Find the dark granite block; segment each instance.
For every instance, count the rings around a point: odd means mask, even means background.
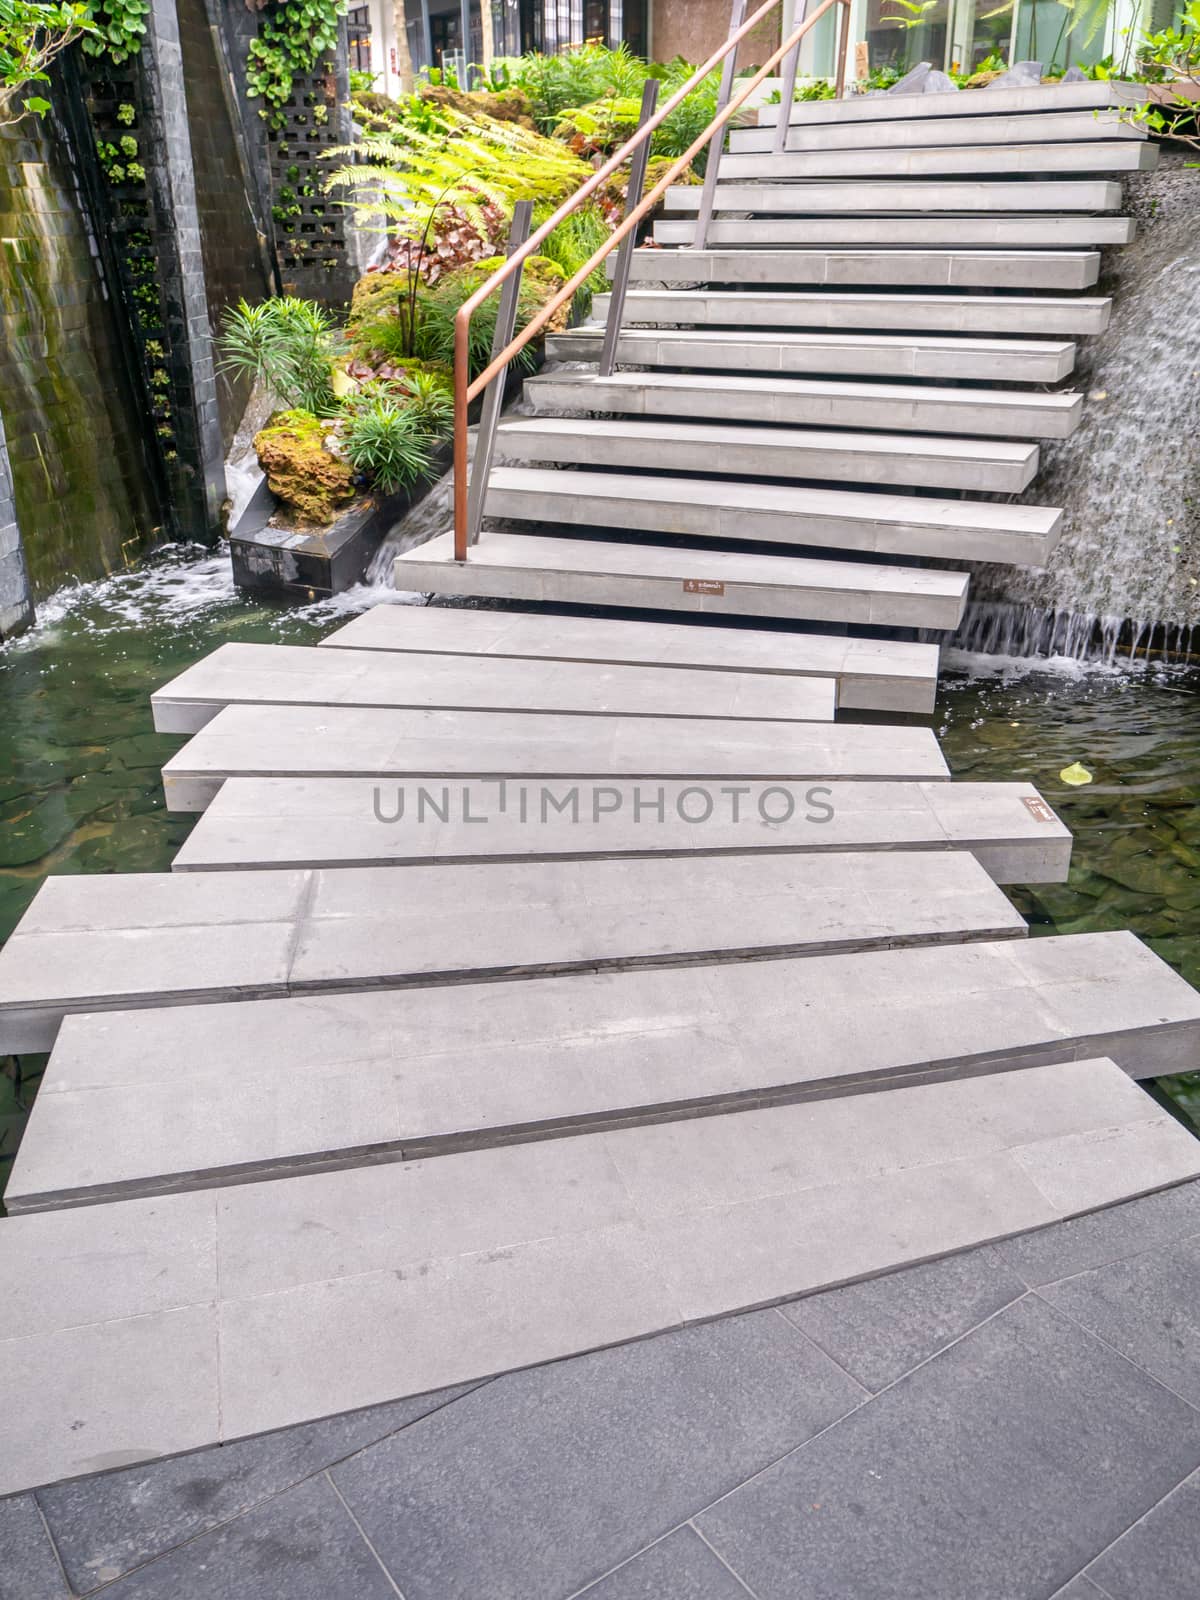
[[[877,1392],[1025,1292],[1024,1284],[995,1251],[986,1247],[782,1305],[781,1311],[866,1387]]]
[[[1200,1589],[1200,1475],[1196,1473],[1111,1546],[1089,1568],[1087,1574],[1111,1600],[1194,1600]]]
[[[1048,1229],[1020,1236],[995,1247],[1030,1286],[1036,1287],[1200,1232],[1200,1181],[1190,1183],[1054,1225]]]
[[[598,1577],[859,1403],[863,1391],[773,1310],[707,1324],[503,1377],[398,1437],[363,1452],[332,1475],[407,1600],[558,1600]]]
[[[578,1600],[747,1600],[747,1589],[715,1555],[690,1526],[677,1530],[583,1592]]]
[[[111,1579],[208,1530],[468,1392],[470,1385],[340,1416],[124,1470],[71,1482],[39,1491],[39,1499],[61,1551],[72,1584],[81,1591],[95,1586],[99,1572]]]
[[[1184,1398],[1200,1408],[1200,1235],[1180,1243],[1151,1250],[1043,1288],[1038,1293]]]
[[[295,1487],[220,1528],[175,1549],[103,1590],[107,1600],[396,1600],[395,1591],[324,1475]]]
[[[1033,1296],[1013,1304],[823,1435],[692,1520],[760,1600],[908,1600],[1046,1600],[1200,1463],[1200,1415]]]
[[[70,1600],[67,1585],[33,1495],[24,1494],[0,1500],[0,1600]]]

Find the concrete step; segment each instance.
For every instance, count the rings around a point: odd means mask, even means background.
[[[934,175],[1103,174],[1154,170],[1158,161],[1158,147],[1151,142],[1110,138],[1078,143],[968,144],[897,148],[890,144],[845,150],[790,150],[776,154],[770,149],[727,153],[719,169],[722,183],[831,178],[917,178]]]
[[[794,248],[783,250],[769,248],[745,249],[666,251],[649,248],[634,251],[631,261],[631,281],[658,284],[816,285],[865,287],[924,286],[959,288],[1049,289],[1067,292],[1087,289],[1097,282],[1101,258],[1096,250],[1016,250],[992,251],[955,248],[964,242],[954,229],[954,243],[932,248],[902,250],[891,236],[879,241],[883,248],[833,249]]]
[[[907,944],[1024,937],[1025,922],[978,862],[967,852],[715,856],[413,866],[400,873],[389,868],[74,876],[49,879],[0,953],[0,1053],[49,1051],[65,1016],[300,994],[536,978],[566,971],[747,960]]]
[[[1129,933],[955,944],[480,984],[309,996],[70,1017],[64,1024],[4,1198],[13,1211],[138,1195],[389,1157],[445,1156],[482,1146],[718,1112],[831,1100],[852,1128],[862,1090],[947,1087],[956,1079],[1108,1055],[1133,1077],[1180,1070],[1200,1042],[1200,996]],[[1151,1122],[1161,1115],[1155,1103],[1126,1082],[1125,1097]],[[709,1204],[719,1204],[724,1187],[712,1174],[694,1175]],[[1079,1086],[1070,1113],[1089,1122],[1091,1097]],[[1174,1124],[1191,1146],[1189,1160],[1200,1167],[1200,1145]],[[770,1191],[779,1183],[776,1169],[758,1179]],[[1113,1168],[1112,1148],[1095,1153],[1098,1163]]]
[[[1103,111],[1140,105],[1146,101],[1146,86],[1130,82],[1088,80],[1082,83],[1037,85],[1029,88],[997,88],[916,95],[875,95],[849,96],[841,101],[828,100],[793,103],[788,119],[791,126],[809,128],[833,124],[924,121],[949,117],[1004,116],[1020,138],[1026,114]],[[775,126],[781,114],[779,103],[758,107],[758,126]]]
[[[509,463],[548,462],[684,472],[711,472],[729,478],[771,477],[1010,494],[1026,489],[1038,466],[1038,447],[1025,443],[830,431],[593,418],[583,427],[573,418],[535,417],[506,419],[496,432],[496,461]]]
[[[831,678],[838,683],[838,707],[928,713],[933,710],[938,668],[938,646],[899,641],[679,623],[620,620],[577,614],[569,616],[490,609],[382,604],[364,612],[320,642],[320,647],[423,654],[428,652],[498,659],[509,657],[545,662],[582,662],[636,665],[649,669],[673,669]]]
[[[429,780],[486,779],[665,778],[739,776],[787,781],[819,778],[944,779],[948,772],[932,733],[925,728],[659,718],[337,708],[233,706],[220,711],[162,769],[168,808],[177,811],[203,811],[227,777],[357,776],[378,778],[385,786]],[[944,573],[919,574],[944,585]]]
[[[1147,144],[1147,132],[1127,122],[1117,110],[1074,110],[1006,116],[973,114],[974,107],[956,106],[954,115],[929,117],[893,115],[891,122],[845,118],[820,124],[796,124],[788,129],[787,150],[809,151],[1003,145],[1035,145],[1041,149],[1054,142]],[[753,128],[734,128],[729,135],[729,151],[736,154],[770,152],[774,147],[777,113],[769,121]]]
[[[801,328],[860,329],[1071,336],[1101,333],[1108,325],[1112,300],[1105,298],[1043,298],[983,295],[854,293],[846,290],[828,294],[677,289],[629,291],[625,300],[624,325],[681,325],[703,327],[782,329]],[[595,296],[592,316],[602,329],[609,313],[610,295]]]
[[[667,548],[641,542],[606,542],[489,531],[463,563],[454,561],[452,537],[448,532],[397,558],[393,582],[402,591],[619,608],[889,627],[956,628],[964,611],[969,578],[959,573],[773,554]]]
[[[1195,1176],[1200,1145],[1108,1061],[1090,1060],[909,1089],[463,1153],[413,1165],[392,1163],[10,1219],[0,1232],[8,1349],[0,1400],[8,1425],[1,1493],[316,1420],[592,1350],[995,1241]],[[352,1101],[378,1127],[380,1107],[346,1095],[365,1075],[342,1073],[337,1103],[302,1055],[285,1077],[251,1057],[239,1037],[238,1101],[281,1105],[280,1138],[302,1137],[318,1104],[336,1107],[339,1132]],[[797,1339],[720,1319],[705,1333],[701,1356],[715,1373],[737,1361],[754,1337],[757,1360],[787,1363]],[[861,1391],[825,1376],[827,1417],[855,1404]],[[298,1123],[287,1118],[302,1085],[309,1098]],[[271,1126],[264,1116],[245,1125],[263,1143]],[[408,1121],[405,1090],[398,1076],[394,1095]],[[214,1127],[225,1133],[227,1098]]]
[[[619,373],[604,379],[585,373],[556,373],[527,380],[524,390],[536,413],[589,411],[722,422],[823,427],[876,428],[888,433],[913,431],[935,434],[969,434],[1011,439],[1066,438],[1078,427],[1083,410],[1080,394],[934,387],[926,384],[876,383],[734,375],[690,375],[665,372]]]
[[[836,704],[836,684],[829,678],[790,678],[724,673],[719,680],[682,668],[560,662],[551,675],[537,661],[420,654],[365,656],[361,653],[276,644],[225,643],[151,696],[156,731],[191,735],[228,704],[433,708],[636,716],[831,721]]]
[[[733,541],[750,540],[888,556],[907,555],[960,561],[980,561],[1044,567],[1061,533],[1062,513],[1056,508],[802,487],[784,484],[523,467],[499,467],[492,470],[485,505],[487,516],[570,527],[592,527]]]
[[[618,341],[617,360],[631,365],[799,374],[944,379],[984,382],[1058,383],[1074,369],[1076,345],[1065,341],[943,337],[922,333],[897,334],[742,330],[676,330],[624,329]],[[583,328],[548,338],[547,355],[551,360],[594,361],[599,358],[604,331],[599,328]]]
[[[783,798],[771,796],[760,805],[761,794],[718,794],[712,811],[683,784],[606,783],[606,808],[600,816],[547,813],[514,783],[501,812],[495,789],[481,786],[471,812],[487,816],[487,827],[467,822],[458,808],[446,824],[430,809],[407,805],[402,817],[379,824],[372,779],[229,779],[195,826],[172,864],[175,872],[315,866],[400,866],[417,862],[515,861],[776,852],[969,850],[998,883],[1063,882],[1069,867],[1072,836],[1035,789],[1026,783],[825,783],[797,796],[785,819]],[[391,796],[385,816],[396,816]]]
[[[707,236],[708,246],[768,251],[779,247],[852,246],[905,248],[958,246],[997,249],[1029,247],[1062,250],[1074,248],[1124,246],[1132,241],[1136,229],[1132,218],[1114,216],[973,216],[946,215],[837,217],[819,216],[715,216]],[[659,246],[692,245],[695,224],[689,219],[656,221],[652,234]]]
[[[715,210],[764,217],[866,216],[873,219],[915,213],[934,218],[935,214],[1018,213],[1027,221],[1026,213],[1088,213],[1120,210],[1123,200],[1122,183],[1108,180],[1053,181],[1028,178],[1018,181],[906,181],[902,178],[835,182],[737,183],[724,180],[724,172],[715,193]],[[675,185],[667,190],[663,204],[668,215],[694,215],[699,208],[703,190],[698,186]]]

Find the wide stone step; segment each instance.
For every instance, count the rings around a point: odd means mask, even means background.
[[[556,373],[527,380],[524,392],[536,413],[593,411],[634,415],[795,426],[875,428],[885,432],[910,431],[937,434],[969,434],[1011,439],[1066,438],[1077,429],[1083,412],[1080,394],[937,387],[927,384],[875,383],[732,374],[696,375],[651,371],[642,373],[619,372],[602,379],[589,373]]]
[[[679,610],[708,615],[767,617],[783,620],[954,630],[962,618],[969,580],[967,574],[774,554],[666,548],[646,543],[581,540],[489,531],[464,562],[454,561],[452,537],[448,532],[397,558],[393,582],[402,591],[644,610]]]
[[[465,1153],[412,1166],[397,1163],[9,1219],[0,1231],[8,1362],[0,1399],[7,1422],[2,1493],[440,1389],[870,1275],[1052,1223],[1195,1175],[1200,1145],[1108,1062],[1092,1060],[911,1089]],[[335,1103],[301,1057],[285,1065],[289,1082],[252,1073],[258,1062],[238,1035],[241,1093],[268,1097],[277,1083],[290,1106],[303,1079],[309,1113],[319,1100],[345,1110],[364,1076],[344,1070]],[[210,1133],[229,1128],[226,1099]],[[196,1058],[212,1080],[218,1064]]]
[[[1122,183],[1108,180],[1046,181],[1030,178],[1014,182],[998,180],[978,182],[955,181],[919,182],[898,178],[839,182],[737,183],[719,180],[715,193],[715,211],[745,213],[758,217],[797,216],[811,217],[853,215],[877,219],[907,213],[933,214],[1026,213],[1102,212],[1119,210],[1123,202]],[[675,185],[667,190],[663,202],[666,213],[694,215],[699,209],[703,192],[700,186]]]
[[[593,527],[733,541],[759,541],[890,556],[903,555],[1036,566],[1045,566],[1061,532],[1062,513],[1056,508],[800,487],[796,485],[522,467],[498,467],[491,472],[485,504],[487,516],[575,527]]]
[[[865,248],[834,250],[769,248],[747,249],[664,251],[648,248],[634,251],[631,260],[631,281],[674,284],[843,285],[858,287],[929,286],[956,288],[1050,289],[1068,292],[1086,289],[1097,283],[1101,258],[1096,250],[965,250],[954,247],[963,242],[955,232],[954,242],[932,249]],[[880,242],[895,245],[895,239]]]
[[[1126,245],[1132,241],[1136,229],[1132,218],[1113,216],[971,216],[946,213],[937,215],[831,216],[743,216],[717,215],[710,224],[706,243],[712,246],[770,250],[782,246],[809,248],[816,245],[916,247],[1044,248],[1053,250]],[[667,219],[654,223],[653,237],[660,246],[692,245],[696,226],[691,219]],[[900,281],[884,277],[881,282]]]
[[[1044,175],[1064,173],[1121,173],[1154,170],[1158,161],[1158,148],[1152,142],[1109,138],[1077,143],[965,144],[902,148],[889,145],[841,150],[788,150],[776,154],[770,146],[725,154],[719,173],[723,182],[832,178],[917,178],[933,175]]]
[[[1083,111],[1096,112],[1141,105],[1146,99],[1145,86],[1130,82],[1090,80],[1082,83],[1037,85],[1026,88],[995,88],[914,95],[849,96],[842,100],[795,102],[790,109],[788,123],[808,129],[824,125],[903,121],[925,121],[947,117],[1004,116],[1021,137],[1025,115]],[[758,107],[758,125],[773,127],[780,119],[781,107],[777,104]]]
[[[834,333],[748,330],[671,330],[623,329],[618,341],[617,360],[634,365],[716,369],[757,372],[967,380],[985,382],[1059,383],[1075,367],[1076,345],[1063,341],[943,337],[927,334]],[[602,328],[585,328],[549,337],[546,352],[551,360],[595,361],[601,353]]]
[[[753,777],[786,781],[836,777],[942,779],[948,772],[932,732],[923,728],[660,718],[335,708],[232,706],[221,711],[172,758],[162,770],[168,808],[180,811],[204,810],[226,778],[238,776],[364,776],[395,784],[418,780],[610,777]]]
[[[969,852],[753,855],[416,865],[401,872],[386,868],[50,877],[0,953],[0,1054],[48,1051],[67,1015],[263,998],[269,996],[536,978],[567,971],[746,960],[907,944],[1024,937],[1025,921]],[[612,801],[603,785],[583,799],[588,816]],[[693,803],[721,798],[715,785],[692,788]],[[778,792],[766,801],[767,814],[780,814]],[[428,791],[435,808],[443,800],[436,783]],[[495,801],[479,787],[475,805]],[[455,793],[454,814],[466,808]]]
[[[228,704],[462,709],[634,716],[801,720],[832,720],[836,701],[834,680],[725,673],[717,680],[682,668],[560,662],[551,675],[537,661],[408,654],[375,656],[278,644],[226,643],[152,695],[155,729],[168,733],[194,733]]]
[[[497,430],[495,460],[504,463],[551,462],[566,464],[716,473],[729,478],[771,477],[1010,494],[1023,492],[1038,470],[1038,447],[1026,443],[796,429],[691,424],[669,421],[591,418],[584,427],[575,418],[537,417],[507,419]]]
[[[320,647],[523,659],[541,662],[585,662],[636,665],[646,668],[814,676],[837,680],[840,708],[932,712],[938,672],[938,647],[931,644],[699,624],[620,620],[577,614],[569,616],[490,609],[382,604],[366,611],[320,641]]]
[[[535,982],[469,984],[84,1015],[65,1021],[4,1199],[17,1211],[390,1157],[409,1158],[637,1123],[811,1100],[836,1100],[846,1125],[854,1126],[858,1094],[1108,1055],[1133,1077],[1180,1070],[1200,1042],[1200,996],[1129,933],[954,944],[750,962],[549,977]],[[1090,1095],[1080,1092],[1074,1114],[1088,1120]],[[1143,1095],[1144,1120],[1157,1120],[1158,1107]],[[230,1116],[231,1094],[243,1109]]]
[[[883,329],[1071,336],[1101,333],[1108,325],[1112,301],[1105,298],[1045,298],[981,295],[856,293],[845,290],[829,294],[730,292],[698,289],[634,290],[627,292],[624,310],[624,326],[673,324],[700,327]],[[610,295],[596,295],[592,307],[595,321],[603,327],[609,313]]]
[[[1054,142],[1115,142],[1143,145],[1149,141],[1146,131],[1121,118],[1120,112],[1107,109],[1025,113],[1019,116],[975,115],[975,104],[955,107],[953,116],[919,117],[894,108],[889,122],[846,118],[819,124],[799,124],[788,127],[787,150],[820,151],[839,149],[882,149],[965,145],[969,146],[1034,144],[1041,149]],[[729,137],[730,153],[770,152],[774,149],[776,113],[756,128],[733,128]],[[893,126],[898,119],[904,126]]]
[[[969,850],[998,883],[1064,882],[1070,862],[1071,835],[1032,785],[1015,783],[822,783],[790,797],[769,796],[760,809],[761,792],[718,791],[711,806],[680,781],[650,784],[606,779],[602,813],[595,817],[586,805],[559,811],[541,805],[539,789],[510,785],[501,811],[497,787],[475,786],[470,814],[487,817],[486,827],[468,820],[459,802],[445,822],[431,806],[406,803],[400,816],[395,791],[384,794],[380,822],[373,779],[229,779],[192,830],[172,865],[176,872],[298,866],[398,866],[422,862],[513,861],[774,852]]]

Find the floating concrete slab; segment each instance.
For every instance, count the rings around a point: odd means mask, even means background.
[[[840,708],[932,712],[938,671],[938,646],[908,642],[765,630],[473,608],[377,605],[320,641],[321,647],[571,662],[622,663],[647,667],[814,676],[837,680]]]
[[[651,610],[684,610],[702,614],[767,617],[783,620],[951,630],[962,620],[969,580],[965,573],[802,557],[786,553],[757,554],[716,549],[699,551],[636,543],[615,543],[488,531],[464,563],[455,561],[452,534],[441,535],[397,558],[393,573],[396,588],[442,594]]]
[[[911,95],[852,96],[840,101],[796,102],[788,115],[789,124],[807,129],[822,125],[893,121],[922,121],[926,118],[1004,116],[1019,137],[1026,125],[1024,115],[1103,110],[1143,104],[1147,98],[1145,85],[1129,82],[1091,80],[1079,83],[1038,84],[1027,88],[990,88],[980,91],[959,91]],[[763,105],[758,108],[758,126],[774,126],[780,119],[779,105]]]
[[[0,1386],[0,1492],[5,1493],[374,1404],[652,1333],[686,1321],[850,1281],[1025,1230],[1189,1178],[1197,1171],[1198,1143],[1108,1063],[1089,1060],[990,1079],[465,1154],[413,1165],[389,1165],[10,1219],[0,1225],[5,1364]]]
[[[496,788],[476,785],[471,811],[489,817],[486,828],[468,824],[456,810],[449,823],[409,805],[398,819],[395,788],[384,791],[379,822],[374,779],[229,779],[196,825],[173,862],[175,871],[306,866],[378,866],[482,860],[518,861],[756,852],[969,850],[998,883],[1062,882],[1068,874],[1072,835],[1031,785],[1016,783],[830,783],[799,790],[789,819],[763,822],[755,794],[741,799],[736,817],[730,796],[703,821],[687,821],[701,812],[681,782],[647,785],[605,780],[611,810],[598,819],[540,810],[535,790],[522,804],[519,786],[512,786],[505,812],[496,810]],[[783,801],[767,809],[782,818]]]
[[[766,723],[664,718],[616,718],[445,711],[396,711],[371,708],[233,707],[221,711],[170,760],[162,771],[168,806],[174,810],[203,810],[226,778],[238,776],[368,776],[395,781],[423,778],[717,777],[730,775],[795,780],[823,777],[941,779],[949,774],[932,732],[914,727]]]
[[[633,251],[630,277],[635,283],[814,284],[866,286],[928,286],[1076,290],[1092,287],[1099,277],[1100,257],[1097,250],[986,250],[953,248],[899,249],[893,248],[818,249],[757,249],[691,250],[665,253],[652,247]]]
[[[1053,507],[755,482],[594,471],[563,472],[549,467],[493,467],[488,485],[484,514],[507,520],[525,520],[562,527],[593,527],[732,541],[756,541],[889,557],[897,555],[1039,567],[1046,565],[1060,537],[1063,513]]]
[[[194,1004],[283,994],[531,977],[575,969],[749,959],[920,942],[1024,936],[1025,922],[971,854],[944,851],[935,855],[791,854],[783,858],[672,857],[412,866],[402,874],[378,867],[313,871],[50,877],[0,953],[0,1054],[49,1050],[65,1015],[86,1011]],[[789,791],[745,785],[740,805],[777,814]],[[683,806],[732,809],[730,796],[693,784]],[[583,800],[583,826],[621,796],[599,784]],[[429,800],[461,817],[461,795],[432,785]],[[471,810],[479,825],[487,827],[486,812]]]
[[[1108,1052],[1133,1076],[1156,1076],[1194,1063],[1200,1050],[1200,996],[1130,934],[977,943],[549,978],[537,981],[305,996],[183,1009],[88,1014],[66,1019],[5,1198],[10,1209],[72,1204],[135,1188],[138,1192],[421,1155],[811,1099],[840,1098],[851,1126],[859,1092],[999,1072]]]
[[[896,248],[963,246],[997,249],[1044,248],[1054,250],[1128,245],[1137,229],[1132,218],[1099,215],[971,216],[940,214],[923,215],[888,215],[876,217],[782,216],[745,217],[716,214],[708,230],[709,246],[751,249],[787,247],[892,245]],[[685,246],[693,243],[695,228],[693,221],[668,219],[654,223],[654,241],[661,246]]]
[[[1060,213],[1116,211],[1123,205],[1122,184],[1106,180],[1053,181],[1027,177],[1011,183],[1002,180],[921,182],[897,178],[868,178],[832,183],[812,182],[758,183],[718,182],[714,198],[715,210],[756,216],[860,214],[891,219],[907,213],[962,214],[956,221],[982,213],[1054,213],[1056,222]],[[667,214],[694,214],[700,209],[701,186],[674,185],[663,196]],[[780,158],[781,165],[790,159],[785,155]]]
[[[940,116],[922,121],[919,115],[908,115],[901,130],[880,122],[846,120],[788,128],[787,151],[866,150],[908,150],[914,147],[992,146],[997,145],[1021,146],[1037,140],[1036,148],[1046,151],[1055,142],[1146,144],[1148,133],[1124,119],[1118,111],[1103,109],[1024,114],[1019,117],[971,114],[977,105],[958,107],[952,121]],[[731,129],[729,144],[731,153],[769,152],[774,150],[775,127],[765,122],[760,127]]]
[[[738,148],[723,157],[720,170],[722,179],[731,182],[760,179],[773,181],[820,178],[916,178],[939,174],[951,176],[1130,172],[1154,170],[1158,161],[1158,147],[1151,142],[1116,138],[1103,138],[1086,142],[962,144],[901,148],[889,144],[836,150],[791,149],[777,154],[770,148]]]
[[[637,716],[830,721],[834,713],[837,687],[832,679],[725,674],[718,679],[679,668],[559,662],[552,675],[538,662],[509,658],[478,659],[463,655],[384,654],[379,657],[299,646],[226,643],[152,695],[155,726],[159,732],[194,734],[227,704],[457,709]]]
[[[1076,335],[1101,333],[1108,324],[1112,300],[1096,297],[1067,299],[1010,295],[1001,296],[842,292],[827,294],[794,291],[784,294],[680,288],[657,290],[630,290],[625,300],[624,326],[669,324],[707,327],[920,329],[982,333]],[[611,296],[604,294],[593,300],[593,320],[602,327],[608,315]]]

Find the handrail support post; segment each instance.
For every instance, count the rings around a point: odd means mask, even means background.
[[[504,373],[487,387],[482,405],[474,459],[469,482],[467,513],[467,544],[475,544],[478,539],[494,451],[495,436],[505,392]],[[513,338],[518,312],[523,262],[502,285],[491,351],[493,360],[503,352]],[[530,232],[534,202],[524,199],[514,205],[506,252],[510,256],[523,246]]]
[[[615,365],[633,254],[636,244],[636,230],[631,230],[619,244],[610,293],[609,308],[598,368],[598,376],[605,378],[611,376]],[[631,159],[624,216],[629,216],[641,203],[649,157],[651,140],[647,139],[636,148]],[[644,85],[638,127],[642,127],[654,113],[659,87],[658,79],[648,79]]]
[[[704,182],[693,239],[693,249],[704,249],[714,206],[719,166],[724,143],[725,129],[723,125],[715,131],[709,144]],[[718,119],[731,99],[736,70],[737,48],[729,51],[724,60],[716,110]],[[731,38],[740,29],[745,18],[746,0],[733,0],[731,12],[730,31]]]
[[[793,103],[802,40],[798,40],[785,59],[781,85],[781,98],[779,119],[776,125],[773,143],[773,153],[780,154],[785,150],[790,124],[791,107]],[[807,12],[807,0],[795,0],[791,10],[791,31],[795,31],[799,21],[803,20]],[[785,38],[789,30],[785,20],[783,25]]]

